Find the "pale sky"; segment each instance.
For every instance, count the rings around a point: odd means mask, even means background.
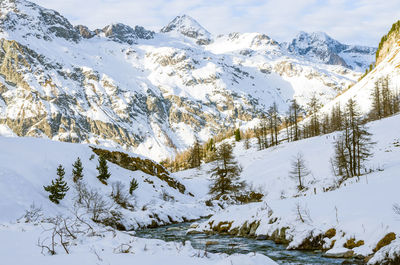
[[[264,33],[279,41],[287,41],[291,39],[301,30],[306,32],[321,31],[344,43],[377,46],[382,35],[386,34],[393,23],[400,19],[400,0],[271,0],[260,1],[254,0],[119,0],[30,0],[40,5],[56,10],[69,19],[72,24],[83,24],[92,29],[101,28],[110,23],[120,22],[131,26],[140,25],[148,29],[157,31],[178,15],[185,14],[192,16],[211,33],[215,35],[232,32],[257,32]]]

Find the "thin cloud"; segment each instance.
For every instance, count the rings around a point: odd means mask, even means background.
[[[215,34],[220,34],[232,32],[263,32],[280,41],[287,41],[294,37],[298,31],[323,31],[342,42],[352,44],[361,44],[373,46],[377,46],[379,40],[399,18],[398,13],[400,9],[400,0],[357,0],[353,1],[343,0],[330,0],[326,1],[316,0],[271,0],[267,1],[249,0],[233,0],[229,1],[217,0],[154,0],[150,1],[136,0],[76,0],[55,1],[51,0],[32,0],[37,4],[57,10],[69,19],[74,24],[84,24],[93,29],[102,27],[113,22],[120,22],[130,25],[140,25],[153,30],[158,30],[165,25],[177,15],[185,13],[192,16],[211,32]]]

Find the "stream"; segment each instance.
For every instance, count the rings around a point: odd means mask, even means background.
[[[187,235],[186,231],[192,223],[187,222],[155,228],[151,228],[139,230],[136,231],[136,237],[159,239],[166,241],[183,242],[189,240],[194,248],[204,250],[207,242],[212,240],[213,244],[207,246],[207,251],[213,253],[228,253],[226,254],[240,253],[245,254],[251,252],[256,252],[268,256],[279,264],[304,265],[309,264],[316,265],[342,264],[345,260],[345,264],[360,264],[355,261],[336,258],[335,259],[322,257],[322,253],[316,253],[312,251],[308,251],[286,250],[286,246],[284,245],[277,244],[271,240],[258,240],[247,238],[224,235],[191,234]]]

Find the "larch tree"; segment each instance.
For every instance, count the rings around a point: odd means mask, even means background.
[[[299,140],[299,131],[298,122],[300,117],[300,113],[301,109],[296,100],[297,99],[293,99],[292,102],[291,106],[290,104],[291,122],[292,122],[294,131],[293,136],[293,141],[295,141]]]
[[[196,139],[191,149],[190,150],[189,159],[188,163],[190,168],[195,168],[200,167],[201,163],[202,156],[202,152],[200,144],[198,140],[199,139]]]
[[[306,163],[302,154],[298,153],[294,158],[292,161],[291,165],[291,169],[289,173],[291,178],[295,179],[298,183],[297,187],[299,191],[303,190],[305,188],[303,179],[310,174],[310,172],[306,166]]]
[[[310,123],[309,134],[312,136],[316,136],[320,134],[320,123],[319,119],[318,112],[321,106],[320,103],[315,94],[314,94],[308,103],[308,111],[310,115]]]
[[[335,171],[335,174],[341,176],[339,184],[346,180],[346,179],[361,175],[361,170],[364,166],[365,161],[372,155],[371,148],[374,143],[371,140],[371,135],[364,124],[356,102],[350,98],[346,105],[343,125],[344,129],[341,135],[337,139],[334,144],[335,150],[335,154],[333,160],[333,167]]]

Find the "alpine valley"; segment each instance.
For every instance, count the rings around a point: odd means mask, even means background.
[[[400,90],[400,21],[395,22],[376,47],[343,44],[322,32],[300,32],[290,41],[278,42],[263,32],[212,34],[189,15],[179,15],[155,32],[139,25],[111,24],[99,29],[90,29],[84,25],[73,25],[59,13],[25,0],[0,0],[0,264],[31,265],[126,265],[131,264],[166,265],[308,265],[343,264],[400,265]]]

